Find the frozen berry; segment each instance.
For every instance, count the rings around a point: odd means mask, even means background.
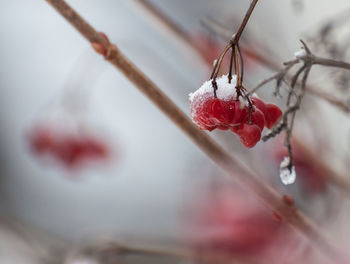
[[[202,129],[211,131],[215,129],[217,127],[216,126],[210,118],[207,109],[211,108],[211,100],[201,100],[200,98],[196,98],[191,104],[191,109],[190,107],[191,114],[193,121],[194,122]]]
[[[227,130],[232,125],[231,122],[235,113],[235,105],[234,100],[236,97],[236,89],[235,85],[236,79],[234,75],[232,80],[229,84],[227,75],[224,75],[214,80],[207,80],[199,89],[189,95],[190,103],[190,109],[193,122],[197,124],[202,129],[211,131],[216,128]],[[215,82],[217,88],[214,95],[214,89],[213,82]]]
[[[281,117],[282,115],[282,110],[276,105],[272,103],[268,103],[267,105],[266,103],[265,121],[265,126],[268,128],[270,128],[274,126]]]
[[[264,128],[265,122],[265,118],[263,113],[257,108],[251,113],[251,123],[256,125],[260,128],[261,132]],[[243,122],[245,123],[249,123],[249,110],[246,111],[248,112],[245,116]]]
[[[228,125],[232,119],[233,113],[233,109],[230,109],[230,107],[229,102],[223,101],[217,98],[214,98],[211,102],[210,106],[207,108],[207,112],[210,117],[210,120],[221,129],[228,129]]]
[[[245,147],[250,148],[254,147],[260,139],[261,137],[261,132],[260,128],[257,125],[253,124],[249,124],[245,123],[241,125],[237,132],[238,136],[239,135],[241,142]]]
[[[242,107],[241,104],[242,103],[238,100],[236,100],[231,103],[234,105],[234,114],[231,122],[231,126],[235,127],[236,126],[241,124],[245,118],[249,113],[248,109],[246,106]]]
[[[256,98],[255,96],[251,98],[252,104],[258,109],[265,115],[266,113],[266,107],[265,102],[257,97]]]

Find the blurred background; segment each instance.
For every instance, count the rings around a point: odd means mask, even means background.
[[[198,262],[182,257],[183,252],[209,252],[210,258],[202,261],[240,263],[289,263],[321,263],[326,260],[293,230],[273,220],[269,211],[249,193],[241,189],[221,171],[199,149],[120,73],[94,52],[86,41],[45,1],[15,1],[0,1],[0,31],[2,36],[0,54],[0,99],[1,105],[0,164],[0,263],[114,263],[113,253],[120,263],[154,262],[159,263]],[[185,42],[151,14],[142,1],[132,0],[70,0],[70,4],[95,28],[102,31],[185,112],[189,115],[188,94],[196,90],[209,78],[213,61],[225,45],[225,38],[218,28],[232,35],[238,27],[250,1],[244,0],[189,0],[185,1],[153,0],[147,1],[184,32]],[[261,175],[261,179],[280,191],[293,197],[298,207],[315,221],[337,249],[344,250],[350,248],[349,207],[350,126],[349,114],[311,95],[307,95],[297,118],[295,130],[295,147],[297,178],[296,184],[286,187],[279,180],[279,164],[284,155],[283,138],[277,138],[265,143],[260,142],[253,150],[244,149],[234,134],[223,131],[214,131],[210,133],[224,147]],[[281,65],[283,61],[293,59],[293,53],[301,48],[299,39],[304,39],[316,54],[350,62],[349,1],[292,0],[284,1],[265,0],[259,2],[241,40],[251,53],[262,53]],[[349,72],[317,67],[309,78],[309,83],[349,103]],[[251,87],[275,72],[253,57],[246,55],[246,85]],[[110,249],[115,247],[114,242],[132,247],[161,250],[159,254],[125,254],[121,257]],[[262,99],[284,106],[284,99],[273,97],[273,83],[257,92]],[[59,142],[53,156],[43,152],[51,139]],[[217,245],[203,243],[213,237],[223,238]],[[329,180],[329,174],[341,175],[343,181]]]

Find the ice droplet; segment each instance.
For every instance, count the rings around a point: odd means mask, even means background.
[[[290,163],[289,157],[285,157],[282,161],[280,165],[280,177],[283,184],[286,185],[292,184],[295,182],[296,178],[295,167],[293,166],[291,170],[288,167],[289,161]]]

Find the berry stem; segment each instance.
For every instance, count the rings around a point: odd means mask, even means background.
[[[237,32],[234,37],[233,42],[234,44],[238,44],[238,43],[243,32],[255,7],[258,1],[259,0],[253,0],[250,5],[249,9],[248,9],[242,22]]]
[[[239,61],[237,55],[237,46],[234,46],[233,50],[234,54],[234,64],[235,72],[237,80],[236,85],[236,89],[238,89],[238,91],[241,87],[242,86],[240,70]]]
[[[212,81],[213,90],[214,94],[214,98],[217,98],[217,89],[218,89],[216,80],[215,77]]]
[[[232,46],[231,51],[230,64],[229,69],[228,82],[231,83],[232,77],[233,59],[234,61],[234,51]]]
[[[222,61],[225,55],[230,48],[234,49],[236,45],[238,45],[241,36],[245,28],[254,9],[258,1],[259,0],[253,0],[250,5],[237,32],[231,39],[222,52],[217,60],[214,66],[213,71],[211,75],[211,79],[216,78],[222,63]],[[235,58],[236,54],[234,54]]]
[[[237,49],[240,61],[240,74],[241,72],[240,78],[240,82],[241,80],[240,86],[242,86],[244,74],[244,65],[243,58],[239,44],[237,44]]]

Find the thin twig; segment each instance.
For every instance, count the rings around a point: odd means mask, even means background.
[[[319,88],[312,85],[308,84],[306,88],[307,92],[321,99],[326,101],[332,105],[345,112],[346,113],[350,113],[350,104],[345,101],[330,94],[325,92],[321,92]],[[211,19],[206,19],[201,23],[210,30],[215,33],[225,41],[231,38],[231,31],[227,29],[222,25]],[[246,53],[248,57],[255,58],[261,63],[271,70],[278,72],[282,71],[280,63],[274,60],[269,56],[266,55],[261,52],[254,50],[254,55],[250,56],[250,53]],[[325,61],[320,58],[318,65],[325,65],[321,63],[326,63],[331,64],[327,66],[335,67],[339,65],[333,61]],[[348,63],[343,64],[341,61],[339,66],[344,69],[348,69]],[[291,78],[290,73],[285,77]],[[259,88],[267,83],[267,82],[262,84]],[[296,62],[299,60],[294,60],[292,61]],[[254,89],[255,91],[258,89]]]
[[[286,205],[281,198],[282,196],[270,187],[262,182],[250,169],[235,158],[222,148],[205,133],[199,130],[185,114],[147,77],[133,64],[124,56],[116,46],[110,43],[95,30],[75,11],[63,0],[45,0],[50,4],[64,17],[89,41],[103,46],[107,51],[105,58],[119,70],[167,116],[204,152],[221,168],[238,181],[241,185],[261,199],[269,208],[279,215],[286,222],[293,226],[308,238],[324,252],[329,256],[338,257],[337,253],[317,228],[314,223],[296,209]]]
[[[254,9],[258,1],[259,0],[253,0],[250,5],[237,32],[232,37],[229,42],[223,50],[219,57],[215,62],[211,78],[215,80],[219,71],[222,61],[225,55],[230,48],[234,49],[235,46],[239,44],[239,41],[242,34],[245,28]],[[237,68],[235,66],[235,68],[237,72]],[[238,82],[240,86],[242,84]],[[238,75],[236,76],[240,79]],[[235,57],[235,52],[234,55]]]
[[[308,59],[312,60],[313,64],[316,65],[321,65],[330,67],[334,67],[343,69],[350,70],[350,63],[349,63],[342,61],[325,58],[314,56],[309,57],[309,55],[305,55],[307,56],[300,58],[303,59]]]
[[[278,82],[283,80],[288,72],[297,62],[290,62],[286,67],[272,76],[263,80],[254,87],[250,92],[250,94],[252,94],[254,93],[260,88],[266,84],[274,80],[275,80]]]

